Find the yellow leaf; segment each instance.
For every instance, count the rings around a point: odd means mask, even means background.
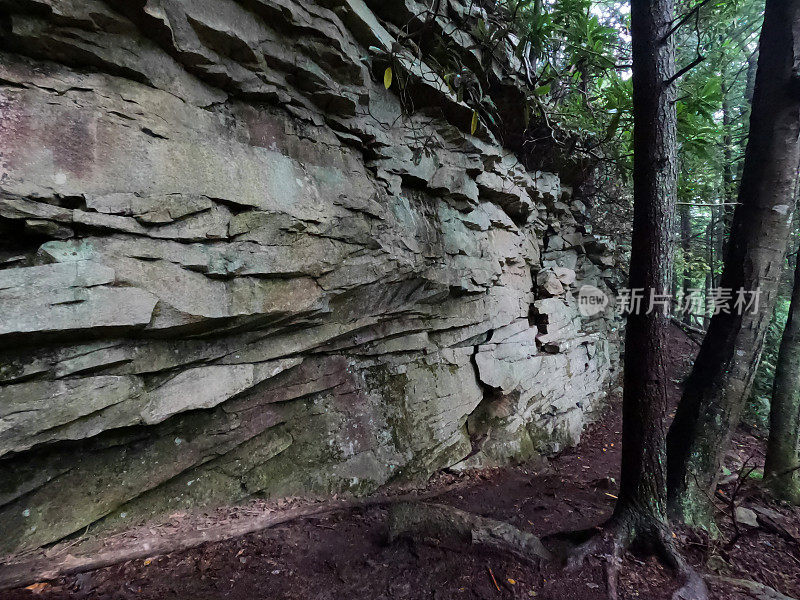
[[[151,564],[152,562],[152,558],[149,558],[144,560],[144,565],[147,566]]]
[[[516,580],[512,579],[513,578],[508,578],[507,580],[509,584],[514,585],[516,584]]]
[[[474,110],[473,111],[471,125],[471,130],[470,132],[473,136],[476,131],[478,126],[479,120],[478,112]]]
[[[384,73],[384,85],[386,89],[389,89],[391,85],[393,76],[392,69],[391,67],[387,67]]]
[[[30,591],[35,594],[41,594],[44,590],[48,588],[50,584],[43,582],[39,582],[41,583],[36,583],[26,587],[25,589]]]

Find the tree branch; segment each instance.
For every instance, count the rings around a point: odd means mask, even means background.
[[[696,5],[682,17],[678,21],[661,40],[661,44],[662,43],[666,42],[669,37],[673,34],[687,21],[705,5],[711,0],[704,0]]]
[[[705,60],[705,56],[700,55],[689,64],[681,69],[674,75],[670,79],[665,82],[665,87],[669,86],[676,81],[685,74],[703,61]]]

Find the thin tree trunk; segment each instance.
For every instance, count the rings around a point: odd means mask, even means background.
[[[672,598],[707,599],[706,584],[675,550],[667,520],[666,421],[669,383],[665,367],[669,319],[668,306],[658,306],[653,311],[647,302],[639,307],[630,307],[626,328],[624,376],[621,474],[619,497],[612,515],[601,532],[581,547],[569,562],[575,568],[589,554],[600,551],[606,557],[609,598],[617,599],[617,578],[622,552],[635,541],[642,542],[682,575],[687,582]],[[633,178],[634,207],[629,288],[643,291],[646,298],[668,298],[673,265],[675,206],[677,190],[676,124],[675,89],[671,81],[674,71],[674,40],[668,32],[673,19],[674,0],[631,0],[633,70],[634,158]]]
[[[703,323],[703,329],[707,330],[710,322],[711,312],[709,309],[709,303],[712,294],[712,290],[715,286],[714,265],[713,255],[711,251],[713,240],[712,232],[713,214],[712,212],[711,222],[706,227],[705,234],[705,238],[708,260],[708,269],[704,283],[705,301],[705,307]]]
[[[634,0],[631,5],[633,65],[634,161],[634,209],[629,287],[645,290],[645,296],[669,293],[674,248],[671,242],[677,190],[675,87],[664,85],[674,75],[674,44],[671,36],[663,42],[673,16],[673,0]],[[649,311],[646,303],[629,314],[626,327],[623,408],[622,459],[620,492],[614,515],[615,519],[635,519],[637,531],[656,533],[655,529],[666,527],[666,488],[665,445],[668,382],[666,378],[665,355],[668,316],[660,309]]]
[[[668,437],[669,508],[673,516],[692,525],[713,528],[712,499],[723,457],[750,390],[774,304],[794,208],[792,198],[800,153],[800,105],[796,73],[800,60],[800,0],[767,0],[745,161],[721,283],[722,289],[754,291],[760,290],[759,311],[738,310],[731,301],[725,310],[714,315],[688,381]]]
[[[730,95],[732,86],[723,81],[722,92],[723,149],[723,200],[724,204],[722,208],[723,217],[718,228],[719,232],[718,239],[718,256],[723,258],[727,248],[727,241],[731,226],[734,209],[733,202],[735,190],[734,183],[734,166],[732,142],[732,127]]]
[[[759,58],[759,50],[757,50],[748,57],[748,63],[745,94],[747,102],[751,107],[754,97],[756,76]]]
[[[723,131],[723,197],[726,204],[731,202],[733,198],[733,167],[732,142],[732,127],[730,97],[730,88],[723,85],[722,92],[722,109]]]
[[[716,221],[718,216],[716,207],[712,206],[710,208],[710,220],[707,229],[707,243],[709,267],[710,279],[710,286],[712,289],[717,287],[716,275],[715,234]]]
[[[747,61],[748,64],[746,77],[745,96],[746,103],[741,107],[740,114],[740,119],[743,120],[750,117],[752,110],[752,105],[754,96],[756,75],[759,57],[759,49],[749,55]],[[742,175],[744,164],[744,160],[739,160],[737,164],[737,181],[741,182]]]
[[[689,205],[681,205],[679,213],[680,217],[680,230],[683,261],[682,288],[684,303],[684,309],[683,314],[678,316],[684,323],[691,324],[691,306],[686,300],[689,296],[691,287],[690,258],[692,228],[690,210]]]
[[[765,480],[776,496],[794,504],[800,504],[800,260],[796,260],[794,281],[788,318],[784,330],[779,351],[774,378],[770,412],[770,427],[765,466]]]

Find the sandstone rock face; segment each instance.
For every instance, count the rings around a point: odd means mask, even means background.
[[[421,2],[373,0],[18,0],[0,3],[3,26],[0,66],[0,490],[0,551],[34,548],[87,528],[112,528],[180,508],[235,502],[249,497],[371,492],[390,481],[426,478],[437,469],[495,465],[549,453],[573,443],[602,402],[618,363],[616,323],[610,312],[582,319],[574,299],[584,282],[605,289],[613,262],[603,243],[591,236],[586,206],[552,173],[525,167],[484,123],[471,136],[472,109],[443,81],[442,74],[398,45],[401,29],[425,13]],[[487,63],[470,35],[464,32],[455,42],[498,99],[521,88],[520,67],[509,47]],[[477,4],[448,0],[427,30],[435,36],[481,14]],[[383,89],[383,69],[390,63],[405,87]]]

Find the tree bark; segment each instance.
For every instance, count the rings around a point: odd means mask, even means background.
[[[776,366],[770,412],[770,427],[765,466],[764,480],[778,498],[796,504],[800,504],[800,259],[795,266],[794,282],[789,313],[782,338]]]
[[[724,289],[754,291],[761,289],[758,313],[737,310],[731,301],[728,312],[722,311],[712,317],[707,334],[690,375],[668,437],[668,466],[669,508],[672,516],[691,525],[713,528],[712,500],[723,456],[749,393],[773,309],[794,208],[792,198],[800,153],[800,106],[796,71],[800,63],[800,0],[767,0],[760,42],[760,51],[750,123],[750,129],[738,199],[720,285]]]

